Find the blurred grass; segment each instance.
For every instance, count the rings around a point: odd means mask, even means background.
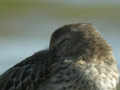
[[[120,90],[120,82],[118,86],[117,89],[118,90]],[[120,81],[120,79],[118,80]]]
[[[112,5],[100,5],[86,6],[86,7],[81,5],[79,6],[74,6],[67,4],[52,3],[44,2],[17,2],[13,1],[15,2],[10,2],[6,1],[8,2],[1,1],[0,4],[0,18],[4,18],[9,17],[10,13],[16,13],[22,11],[22,12],[27,11],[37,10],[51,13],[55,13],[53,15],[59,18],[64,19],[69,19],[74,17],[78,18],[82,18],[93,17],[93,16],[98,17],[104,17],[113,18],[114,16],[114,19],[119,20],[120,20],[119,15],[120,17],[120,6],[116,5],[118,6]]]
[[[111,20],[113,22],[115,21],[116,23],[120,21],[120,17],[119,19],[120,13],[120,6],[116,5],[105,4],[103,5],[94,5],[94,4],[89,6],[81,5],[77,6],[68,4],[49,2],[45,2],[41,1],[37,2],[19,1],[0,1],[0,23],[4,24],[0,28],[0,35],[4,35],[7,34],[7,36],[10,35],[14,35],[22,33],[22,31],[20,30],[15,29],[19,27],[20,26],[15,26],[9,25],[8,24],[11,23],[13,23],[13,25],[16,25],[8,19],[12,19],[13,21],[14,17],[16,21],[17,19],[17,18],[21,18],[23,15],[23,17],[27,15],[34,14],[33,17],[39,18],[40,17],[42,16],[37,17],[35,16],[34,15],[41,14],[44,16],[45,14],[48,17],[52,16],[52,18],[57,18],[59,20],[67,20],[84,19],[91,19],[95,20],[99,19]],[[10,22],[6,24],[7,20],[9,20]],[[18,19],[17,23],[18,21],[19,23],[20,19]],[[24,18],[23,21],[21,22],[24,22]],[[8,26],[7,28],[7,24],[8,25]],[[24,31],[23,32],[24,34]]]

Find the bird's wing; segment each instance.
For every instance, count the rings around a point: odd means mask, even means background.
[[[32,56],[33,57],[30,57],[14,66],[8,70],[0,76],[0,90],[36,90],[40,85],[40,84],[46,80],[48,73],[49,75],[47,68],[46,69],[46,64],[47,60],[45,60],[45,58],[36,57]]]

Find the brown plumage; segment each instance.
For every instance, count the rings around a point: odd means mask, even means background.
[[[101,36],[92,25],[93,24],[85,23],[80,23],[78,24],[74,24],[66,25],[56,30],[53,34],[51,38],[50,45],[49,49],[38,52],[12,67],[0,76],[0,90],[116,90],[116,86],[118,82],[118,75],[119,75],[114,58],[111,47]]]

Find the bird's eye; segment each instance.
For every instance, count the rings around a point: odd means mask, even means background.
[[[62,44],[68,40],[69,39],[65,39],[61,40],[59,44]]]

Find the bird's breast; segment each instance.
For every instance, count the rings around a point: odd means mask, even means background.
[[[114,68],[111,67],[111,70],[109,65],[108,67],[103,61],[100,65],[100,63],[91,63],[89,62],[87,63],[83,61],[79,61],[75,63],[71,61],[63,61],[65,62],[57,63],[56,65],[56,69],[55,67],[51,70],[51,74],[50,77],[46,83],[44,84],[43,89],[39,89],[42,90],[47,90],[45,89],[50,90],[115,90],[117,83],[118,79],[118,75],[115,71]]]

